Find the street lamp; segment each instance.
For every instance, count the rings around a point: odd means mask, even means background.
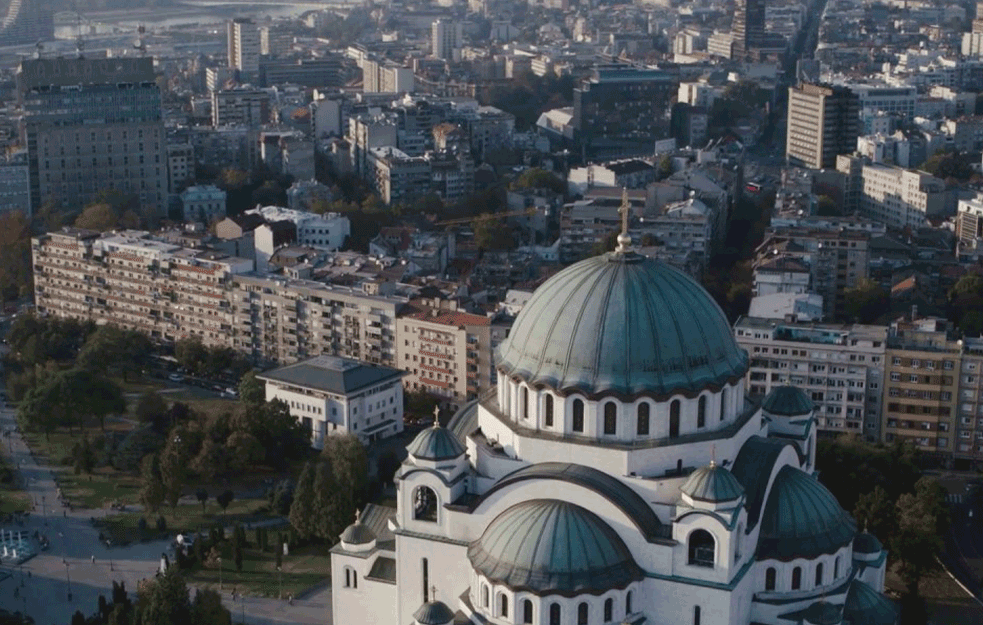
[[[282,599],[282,566],[277,566],[276,569],[278,573],[278,599]]]
[[[222,578],[222,570],[223,572],[222,559],[219,555],[217,559],[220,567],[220,591],[221,593],[223,587]]]
[[[67,599],[70,603],[72,600],[72,595],[70,582],[69,569],[69,563],[63,559],[66,569],[66,578],[68,590],[67,595]]]

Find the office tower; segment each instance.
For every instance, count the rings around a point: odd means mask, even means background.
[[[837,155],[855,151],[860,124],[858,96],[847,87],[805,83],[799,86],[789,88],[786,156],[791,164],[818,169],[835,167]]]
[[[765,0],[737,0],[735,4],[732,32],[734,41],[733,54],[735,58],[742,59],[753,49],[762,47],[764,40],[765,14]]]
[[[443,19],[439,19],[432,23],[432,55],[437,58],[443,59],[448,61],[455,60],[459,57],[463,38],[463,33],[462,24]]]
[[[136,195],[146,214],[162,215],[166,206],[167,164],[161,96],[151,57],[136,58],[63,58],[22,60],[17,73],[18,93],[24,108],[24,132],[27,145],[32,210],[37,211],[45,202],[52,201],[64,207],[81,208],[100,191],[111,188]]]
[[[228,64],[230,68],[236,69],[240,75],[240,80],[246,81],[252,80],[258,76],[259,67],[260,39],[259,31],[252,19],[236,18],[229,21],[227,27]]]

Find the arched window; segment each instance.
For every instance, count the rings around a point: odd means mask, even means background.
[[[504,594],[500,594],[499,603],[499,609],[500,607],[499,616],[502,618],[508,618],[508,597]]]
[[[490,607],[489,591],[488,585],[482,585],[482,605],[485,609]]]
[[[837,556],[834,561],[834,565],[833,578],[834,580],[839,578],[839,572],[840,558],[841,557]]]
[[[613,599],[609,598],[604,601],[603,615],[605,623],[613,621]]]
[[[791,590],[799,590],[801,587],[801,582],[802,572],[801,567],[795,567],[792,572]]]
[[[680,400],[673,400],[670,405],[669,428],[669,438],[675,438],[679,436],[680,426]]]
[[[529,404],[528,389],[525,387],[521,387],[522,409],[522,419],[529,419]]]
[[[589,611],[587,602],[581,602],[578,606],[578,617],[577,621],[578,625],[588,625]]]
[[[765,582],[765,591],[774,591],[776,587],[776,577],[777,575],[775,567],[770,567],[766,569]]]
[[[580,399],[575,399],[573,402],[572,428],[574,432],[584,432],[584,402]]]
[[[428,559],[423,557],[422,562],[422,578],[423,602],[426,603],[429,599],[429,576]]]
[[[437,522],[437,498],[435,492],[430,488],[426,486],[419,486],[414,490],[413,499],[414,512],[413,516],[414,520],[433,522]]]
[[[650,407],[647,402],[643,402],[637,406],[637,435],[641,436],[645,436],[649,435],[650,427],[649,423],[650,419]]]
[[[350,567],[345,567],[345,588],[357,588],[357,576],[354,570]]]
[[[720,396],[719,411],[719,420],[724,422],[726,411],[726,402],[728,394],[728,390],[727,387],[724,387],[721,392]]]
[[[553,399],[552,395],[546,394],[545,399],[544,410],[545,414],[544,421],[546,427],[553,427]]]
[[[713,567],[715,563],[715,541],[712,535],[706,530],[698,529],[691,533],[688,540],[689,564],[698,566]]]
[[[358,587],[358,583],[357,574],[358,573],[353,570],[352,571],[352,588],[357,589]]]
[[[815,586],[821,586],[823,583],[823,564],[819,562],[816,566],[815,575]]]
[[[607,402],[604,406],[604,419],[603,426],[605,435],[615,435],[616,433],[617,408],[614,402]]]
[[[632,591],[628,591],[626,595],[626,617],[633,612],[632,607]]]
[[[554,603],[550,605],[549,625],[560,625],[561,615],[561,609],[559,604]]]
[[[533,621],[533,604],[531,600],[525,599],[523,602],[523,624],[531,624]]]
[[[739,523],[735,535],[735,563],[739,561],[741,557],[741,550],[742,538],[744,534],[744,528],[743,523]]]
[[[701,608],[695,605],[693,615],[693,625],[701,625]]]
[[[707,401],[705,395],[701,395],[698,400],[698,404],[697,427],[701,428],[705,427],[706,423],[706,405]]]

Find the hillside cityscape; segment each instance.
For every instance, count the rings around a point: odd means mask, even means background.
[[[7,0],[0,13],[0,625],[363,625],[958,625],[983,623],[983,4],[924,0],[639,0],[633,3],[559,0],[78,0]]]

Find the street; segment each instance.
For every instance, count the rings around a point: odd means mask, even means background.
[[[0,573],[0,606],[12,611],[21,611],[33,618],[38,625],[68,625],[77,609],[87,616],[96,611],[99,594],[111,597],[112,581],[123,582],[132,595],[135,591],[139,580],[153,576],[158,568],[161,554],[167,550],[167,540],[139,543],[123,548],[107,548],[98,541],[98,531],[90,524],[89,519],[107,514],[106,510],[69,510],[60,504],[50,467],[33,458],[16,428],[13,409],[0,409],[0,431],[12,431],[11,435],[0,440],[12,466],[18,469],[19,478],[36,506],[23,526],[3,526],[5,530],[27,530],[32,534],[36,530],[50,539],[50,548],[17,567],[2,567],[4,573],[11,574],[5,580]],[[240,597],[234,603],[229,592],[223,596],[225,605],[232,613],[233,621],[261,625],[280,623],[332,623],[330,587],[319,588],[309,595],[290,604],[276,599]]]

